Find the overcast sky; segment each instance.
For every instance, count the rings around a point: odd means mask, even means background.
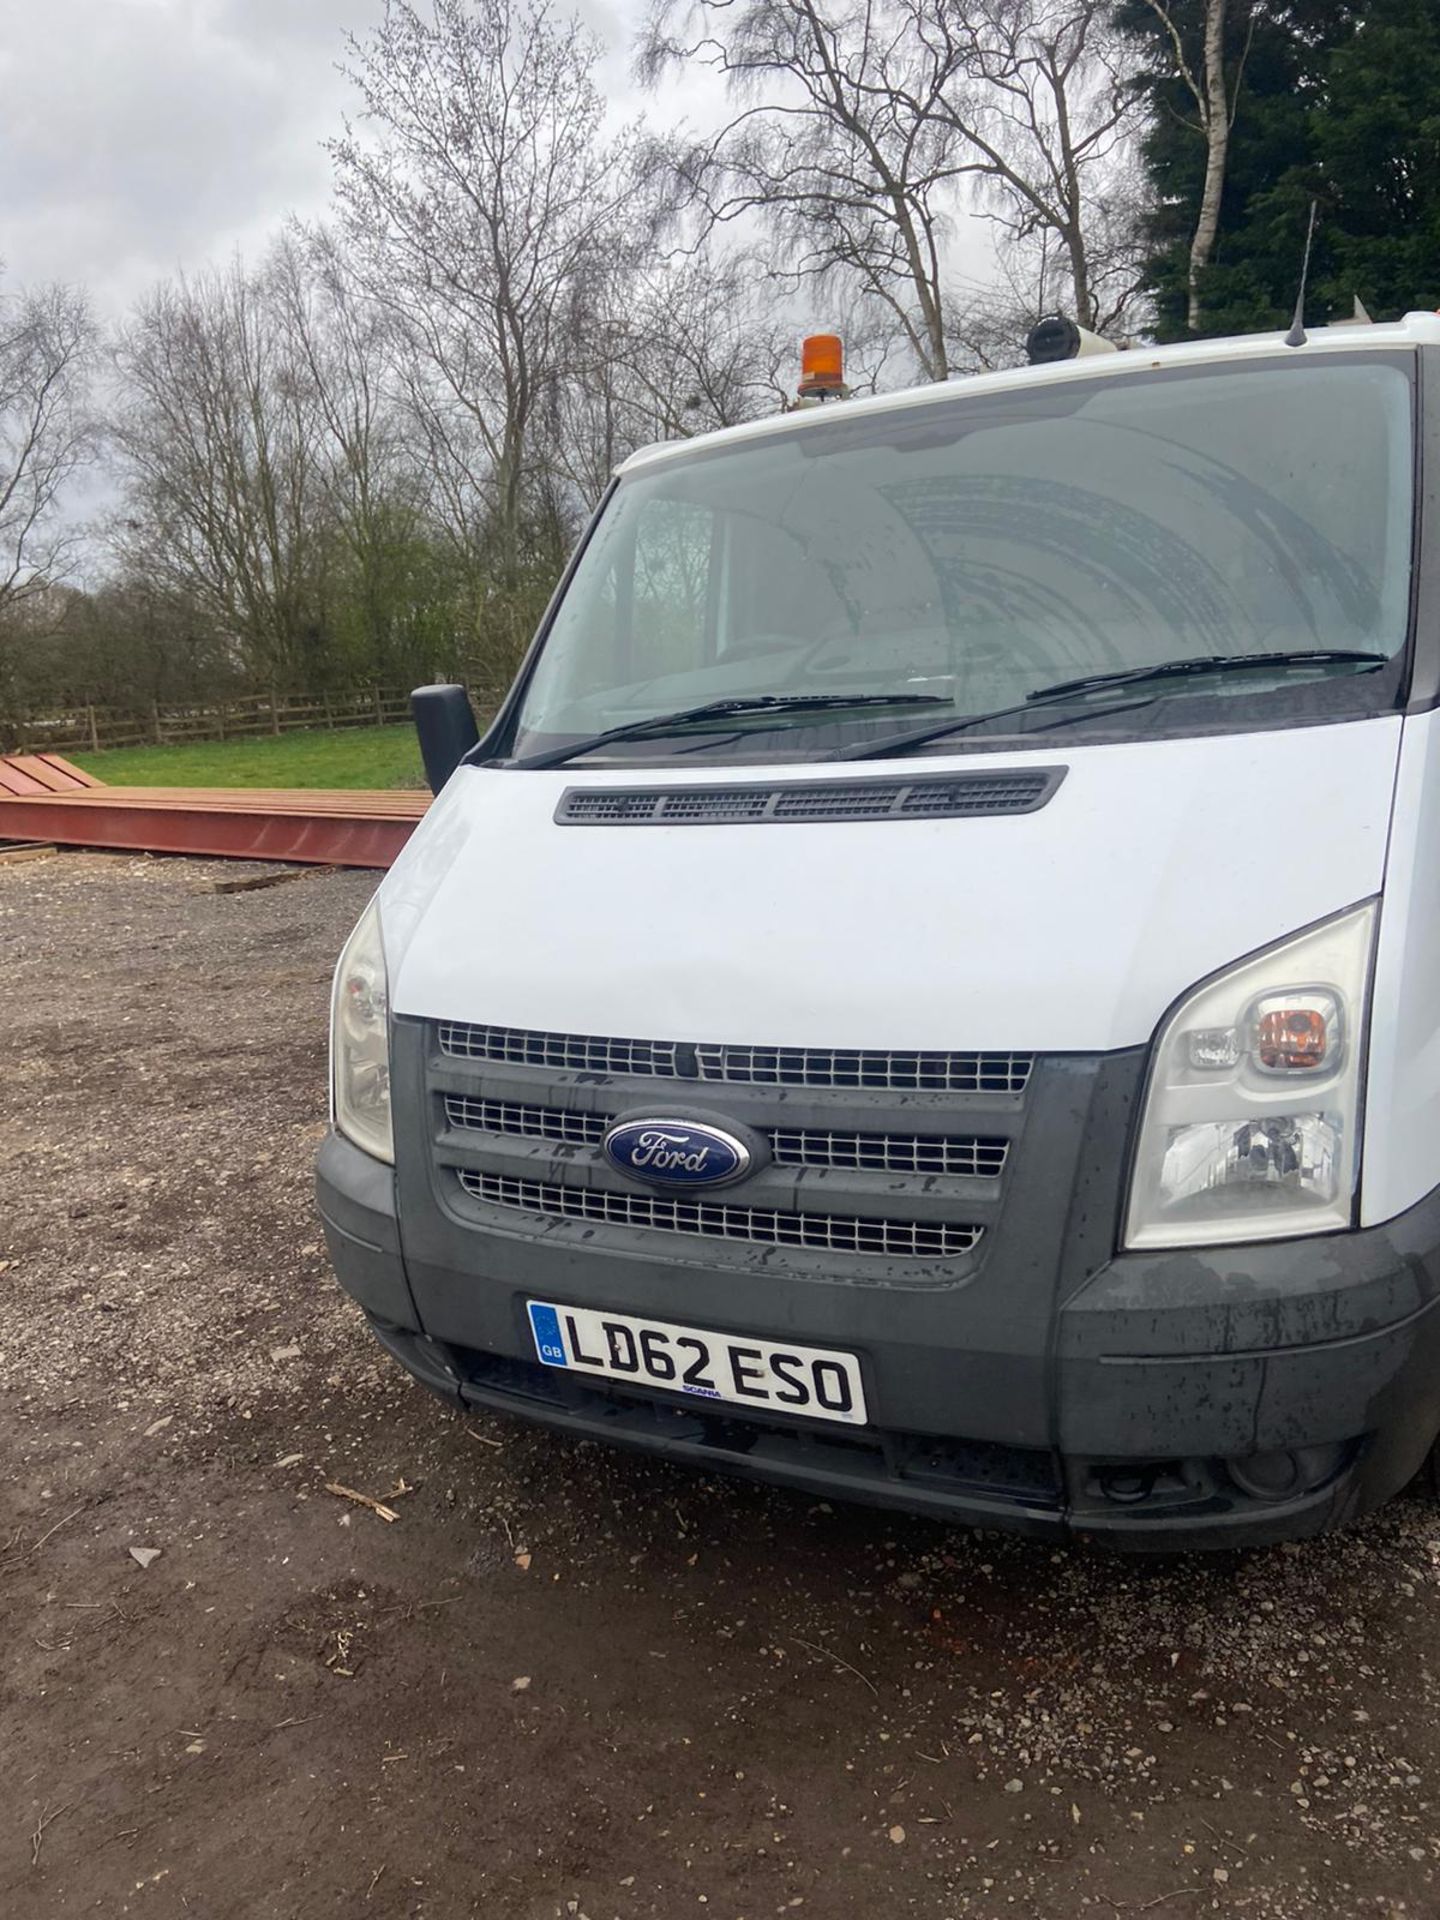
[[[111,315],[161,277],[259,247],[289,211],[309,217],[324,211],[330,168],[320,142],[337,130],[351,94],[336,68],[346,31],[362,34],[381,14],[381,0],[0,0],[0,253],[10,283],[57,279],[86,284]],[[609,97],[627,93],[625,43],[639,0],[592,0],[584,9],[615,50],[607,76]]]

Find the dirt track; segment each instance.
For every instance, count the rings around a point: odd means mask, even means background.
[[[218,864],[72,856],[0,870],[0,1907],[7,1920],[129,1914],[221,1920],[484,1915],[490,1920],[950,1916],[1440,1915],[1439,1518],[1415,1498],[1340,1540],[1265,1554],[1158,1565],[1048,1549],[702,1478],[496,1422],[456,1419],[383,1361],[329,1277],[309,1198],[310,1160],[323,1125],[324,1014],[329,967],[372,877],[315,874],[263,892],[215,895]],[[394,1524],[324,1491],[327,1480],[391,1500]]]

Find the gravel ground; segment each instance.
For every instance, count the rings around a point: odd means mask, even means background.
[[[585,1920],[1025,1916],[1210,1913],[1316,1917],[1440,1914],[1439,1719],[1431,1655],[1440,1616],[1440,1520],[1416,1497],[1328,1544],[1155,1564],[1049,1548],[750,1488],[443,1409],[384,1360],[330,1278],[310,1199],[310,1162],[321,1132],[328,971],[374,876],[312,873],[262,892],[216,894],[235,864],[73,855],[0,872],[0,1913],[23,1920],[89,1915]],[[324,1491],[329,1480],[390,1500],[394,1524]]]

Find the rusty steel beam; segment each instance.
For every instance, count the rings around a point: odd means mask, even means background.
[[[382,869],[391,865],[415,828],[423,808],[420,796],[395,796],[395,812],[361,812],[353,794],[336,794],[334,811],[325,811],[327,796],[318,792],[295,794],[287,807],[284,796],[268,796],[265,811],[257,810],[238,789],[231,807],[224,793],[177,790],[174,800],[157,801],[152,792],[127,804],[124,789],[105,787],[71,795],[0,795],[0,840],[39,840],[70,846]]]

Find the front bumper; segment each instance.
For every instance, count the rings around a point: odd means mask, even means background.
[[[407,1275],[393,1173],[332,1132],[317,1169],[320,1209],[335,1270],[386,1346],[419,1380],[453,1403],[508,1411],[570,1432],[771,1481],[818,1496],[850,1497],[954,1521],[1055,1537],[1093,1536],[1160,1550],[1248,1545],[1321,1532],[1374,1509],[1412,1478],[1440,1428],[1440,1191],[1384,1227],[1275,1244],[1113,1256],[1058,1302],[1040,1351],[988,1356],[989,1368],[1011,1366],[1027,1393],[1042,1378],[1050,1424],[1045,1447],[965,1434],[959,1406],[956,1431],[935,1432],[931,1394],[913,1425],[892,1402],[884,1430],[816,1430],[813,1423],[754,1422],[738,1411],[706,1413],[662,1395],[561,1375],[534,1362],[523,1334],[523,1284],[458,1269],[448,1274],[451,1298],[475,1297],[476,1346],[432,1337],[422,1323]],[[1241,1485],[1285,1455],[1295,1456],[1299,1475],[1290,1493],[1259,1494]],[[725,1287],[717,1287],[712,1307],[690,1268],[686,1316],[696,1324],[726,1325]],[[827,1325],[823,1340],[865,1353],[865,1338]],[[753,1333],[798,1337],[797,1329],[750,1319]],[[947,1355],[925,1353],[931,1376]]]

